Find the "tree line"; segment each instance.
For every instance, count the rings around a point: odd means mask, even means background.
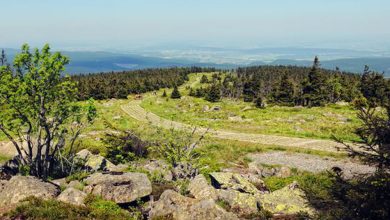
[[[362,75],[341,71],[338,67],[334,70],[321,69],[318,57],[316,57],[311,68],[294,66],[264,66],[242,67],[238,68],[227,74],[213,74],[210,80],[205,75],[199,81],[206,86],[195,89],[190,88],[190,96],[203,97],[207,100],[214,102],[218,101],[223,97],[237,99],[242,99],[247,102],[253,102],[259,107],[263,107],[265,102],[279,105],[290,106],[322,106],[329,103],[334,103],[340,101],[345,101],[349,102],[361,96],[364,96],[376,105],[383,105],[388,102],[390,91],[390,82],[384,78],[383,74],[373,72],[366,66]]]
[[[78,91],[80,100],[85,100],[92,98],[99,100],[105,99],[116,98],[120,99],[125,98],[130,94],[139,94],[163,88],[169,88],[182,85],[184,82],[188,81],[188,73],[210,72],[217,71],[213,68],[187,67],[175,67],[173,68],[163,68],[149,69],[129,71],[87,74],[72,76],[72,79],[77,82]]]

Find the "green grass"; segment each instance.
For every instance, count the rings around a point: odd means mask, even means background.
[[[146,95],[141,105],[147,110],[167,119],[177,121],[196,126],[209,127],[215,129],[219,129],[230,130],[240,132],[264,134],[271,134],[296,137],[300,137],[324,139],[331,139],[333,135],[347,141],[353,141],[358,140],[357,136],[353,134],[353,130],[361,124],[356,117],[356,111],[349,106],[329,105],[325,107],[304,108],[300,107],[292,107],[270,106],[265,109],[256,109],[253,104],[235,100],[225,99],[216,103],[211,103],[200,98],[196,98],[188,96],[188,86],[192,84],[195,88],[200,86],[199,81],[201,74],[197,75],[192,74],[188,83],[180,87],[179,89],[184,98],[177,100],[161,98],[162,90],[159,91],[157,96]],[[202,111],[205,106],[213,107],[218,106],[222,108],[220,111]],[[240,121],[234,120],[233,116],[243,119]],[[166,90],[169,95],[171,90]]]
[[[269,151],[286,151],[311,154],[322,156],[327,156],[339,158],[345,157],[345,154],[297,148],[279,146],[273,145],[265,145],[246,142],[219,139],[210,137],[206,137],[198,151],[202,156],[200,162],[201,171],[206,174],[212,172],[237,164],[246,164],[245,155],[249,153],[255,153]],[[99,140],[107,129],[104,125],[104,121],[106,121],[121,129],[130,129],[141,135],[143,139],[151,141],[162,140],[169,140],[173,134],[170,131],[154,127],[149,124],[136,121],[122,111],[120,106],[127,103],[129,100],[113,100],[111,101],[101,101],[97,103],[98,117],[93,125],[87,129],[85,133],[93,132],[93,135],[84,136],[81,140],[84,147],[104,154],[105,147]],[[151,157],[160,156],[152,153]],[[117,119],[119,115],[121,119]]]
[[[198,151],[202,156],[200,160],[201,171],[206,174],[215,171],[217,171],[228,166],[234,166],[234,164],[246,164],[245,155],[249,153],[253,153],[269,151],[286,151],[312,154],[322,156],[328,156],[341,158],[346,156],[344,154],[334,153],[304,149],[270,145],[255,144],[253,143],[218,139],[216,138],[206,137]],[[133,119],[121,110],[120,106],[130,102],[127,100],[108,100],[106,101],[100,101],[96,103],[98,111],[98,116],[93,125],[86,129],[83,136],[80,140],[81,147],[89,149],[93,151],[102,153],[104,155],[105,151],[105,147],[100,140],[107,128],[105,125],[105,121],[121,129],[130,129],[141,135],[143,139],[151,141],[162,140],[168,140],[173,135],[170,131],[154,127],[147,123],[139,122]],[[160,156],[152,153],[151,157]]]
[[[114,202],[104,200],[96,196],[89,195],[86,199],[86,206],[77,206],[61,202],[53,199],[51,200],[45,200],[32,197],[28,198],[17,206],[17,207],[6,215],[12,219],[42,219],[49,220],[72,219],[100,219],[104,220],[125,219],[140,219],[141,213],[134,211],[129,212],[124,210]]]
[[[280,189],[296,181],[301,188],[305,190],[315,191],[319,195],[323,194],[325,189],[330,186],[331,182],[329,175],[325,172],[317,174],[306,172],[301,172],[295,171],[291,176],[283,178],[274,176],[264,178],[265,185],[267,186],[270,191],[275,191]]]

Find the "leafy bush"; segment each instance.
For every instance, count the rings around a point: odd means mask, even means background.
[[[103,141],[107,146],[106,155],[105,155],[107,159],[115,164],[126,163],[134,160],[139,157],[144,157],[148,154],[148,149],[149,144],[140,139],[137,135],[129,131],[119,131],[119,134],[115,134],[111,133],[106,135]]]
[[[179,163],[184,162],[193,164],[194,162],[196,163],[200,156],[194,151],[196,147],[203,139],[207,131],[204,134],[197,138],[196,135],[196,129],[193,129],[192,133],[188,133],[177,131],[172,128],[170,134],[168,135],[161,133],[158,129],[158,134],[165,135],[164,140],[166,141],[157,143],[157,148],[156,146],[155,151],[171,164],[175,168]]]

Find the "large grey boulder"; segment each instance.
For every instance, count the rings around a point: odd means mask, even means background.
[[[43,181],[35,177],[27,176],[13,176],[8,182],[4,184],[3,188],[0,192],[0,206],[11,204],[15,204],[28,197],[33,196],[44,199],[48,199],[55,198],[60,192],[59,187],[51,183]]]
[[[208,184],[208,183],[205,177],[201,174],[197,176],[189,183],[188,189],[193,196],[197,199],[210,199],[217,200],[218,198],[218,196],[215,188]]]
[[[231,189],[226,190],[224,189],[216,189],[210,185],[208,183],[206,179],[203,175],[198,175],[191,181],[188,188],[191,194],[197,199],[202,199],[204,200],[211,199],[214,201],[223,201],[228,204],[231,209],[236,213],[240,215],[250,215],[256,213],[260,210],[260,194],[255,194],[255,195],[248,193],[244,193]]]
[[[80,205],[78,206],[84,205],[84,201],[87,195],[87,194],[77,189],[70,187],[63,191],[57,198],[57,200],[67,203],[75,205]]]
[[[252,162],[248,164],[248,169],[249,173],[250,173],[258,175],[263,178],[273,176],[284,178],[288,177],[292,175],[292,172],[290,168],[285,166],[279,167],[267,167],[257,162]]]
[[[0,193],[2,191],[8,182],[9,181],[4,180],[0,180]]]
[[[79,181],[75,180],[74,180],[70,182],[69,182],[66,187],[69,188],[73,188],[81,190],[84,188],[84,184]]]
[[[217,205],[212,199],[200,200],[190,198],[183,196],[176,192],[171,190],[168,190],[163,193],[158,201],[154,203],[151,210],[149,214],[150,219],[155,219],[159,218],[161,219],[166,218],[178,220],[203,220],[208,219],[229,220],[238,219],[237,216],[232,213],[230,213],[225,210]]]
[[[275,214],[296,214],[301,212],[305,212],[312,216],[316,212],[309,204],[304,191],[300,189],[298,185],[295,182],[281,189],[268,194],[264,194],[260,196],[261,203],[263,208]]]
[[[260,194],[252,195],[253,194],[244,193],[233,190],[226,190],[218,189],[217,192],[218,196],[218,199],[227,203],[228,203],[232,210],[235,210],[238,214],[243,215],[248,215],[257,213],[260,209],[261,205],[260,198]]]
[[[140,198],[150,195],[152,191],[152,187],[151,183],[145,174],[141,173],[134,173],[112,174],[95,173],[90,176],[84,181],[88,186],[84,187],[84,192],[102,196],[104,199],[113,201],[119,204],[124,204],[132,202]]]
[[[227,172],[214,172],[210,174],[210,175],[212,182],[213,186],[214,186],[218,189],[229,189],[251,194],[257,194],[261,192],[252,184],[240,174]]]

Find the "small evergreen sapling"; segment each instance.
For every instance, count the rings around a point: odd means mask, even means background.
[[[174,88],[171,94],[171,98],[174,99],[180,99],[181,97],[181,95],[177,87],[178,86],[174,86]]]

